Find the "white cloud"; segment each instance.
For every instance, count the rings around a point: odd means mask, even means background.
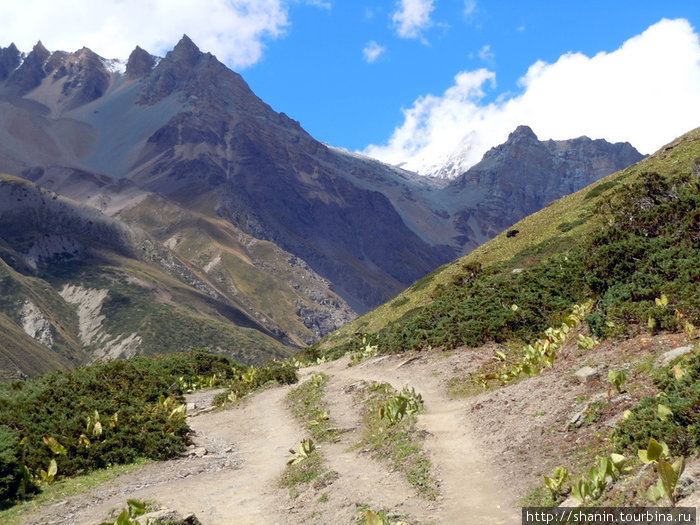
[[[105,58],[126,58],[137,44],[153,54],[161,55],[168,51],[186,32],[202,50],[211,52],[228,65],[237,69],[248,66],[261,59],[265,40],[283,36],[288,23],[288,0],[103,0],[97,3],[91,0],[68,0],[61,2],[46,0],[26,0],[22,2],[0,2],[0,19],[3,23],[2,40],[4,45],[14,42],[21,50],[28,51],[40,38],[48,49],[74,51],[85,45]],[[331,5],[327,2],[308,0],[310,4],[322,7]]]
[[[643,153],[651,153],[677,136],[700,125],[700,39],[688,21],[680,20],[663,20],[627,41],[616,51],[589,57],[576,52],[563,55],[554,64],[537,61],[519,81],[523,91],[518,95],[502,95],[491,103],[483,103],[487,81],[495,88],[495,73],[484,69],[456,74],[454,85],[440,96],[428,95],[419,97],[410,109],[403,109],[404,121],[394,132],[386,145],[369,145],[364,152],[387,162],[425,171],[440,163],[458,148],[466,148],[470,166],[478,161],[488,149],[504,141],[509,133],[521,124],[530,125],[540,139],[565,139],[583,135],[615,141],[629,141]]]
[[[434,8],[434,0],[400,0],[397,4],[397,9],[392,16],[392,20],[396,26],[397,34],[404,38],[422,38],[421,31],[431,26],[432,22],[430,16]]]
[[[469,18],[470,17],[476,13],[477,9],[477,2],[474,0],[465,0],[464,3],[464,7],[463,12],[465,16]]]
[[[492,52],[491,47],[490,45],[485,45],[479,50],[478,55],[481,60],[489,62],[491,61],[495,58],[495,54]]]
[[[375,62],[386,50],[386,47],[379,44],[375,41],[369,41],[363,50],[363,55],[366,62],[371,63]]]

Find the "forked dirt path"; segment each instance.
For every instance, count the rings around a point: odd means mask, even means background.
[[[475,439],[466,416],[463,403],[449,399],[435,360],[419,356],[390,356],[373,359],[356,366],[348,367],[348,357],[315,368],[329,375],[333,381],[348,385],[361,380],[387,382],[399,391],[405,386],[412,387],[423,396],[425,413],[418,416],[418,427],[429,434],[425,446],[440,481],[441,498],[437,507],[432,511],[432,521],[442,524],[510,524],[519,522],[520,516],[515,510],[514,495],[508,489],[507,480],[493,461],[489,462],[483,450]],[[327,398],[332,407],[334,396],[330,391]],[[431,360],[430,364],[426,366],[426,360]],[[331,407],[331,417],[335,413]]]
[[[373,359],[349,368],[347,358],[302,370],[302,377],[321,371],[331,376],[325,394],[334,423],[345,430],[339,442],[320,446],[328,468],[338,473],[336,479],[318,490],[299,490],[300,494],[292,494],[278,484],[291,448],[296,448],[305,434],[286,408],[285,397],[292,387],[274,387],[252,396],[233,409],[199,414],[189,419],[197,445],[207,448],[207,454],[149,465],[90,491],[43,508],[22,522],[41,525],[95,524],[106,518],[111,509],[124,507],[128,498],[153,500],[182,514],[194,513],[204,525],[237,525],[354,524],[362,504],[374,509],[388,509],[423,524],[458,525],[518,524],[520,518],[507,483],[497,464],[487,459],[470,427],[463,403],[447,398],[441,376],[452,374],[449,362],[421,356],[409,361],[404,355]],[[426,412],[419,416],[419,427],[427,433],[425,447],[440,481],[441,495],[436,502],[422,499],[399,473],[390,471],[386,465],[350,447],[359,441],[359,411],[352,391],[363,381],[386,381],[399,390],[406,385],[413,387],[423,396]]]

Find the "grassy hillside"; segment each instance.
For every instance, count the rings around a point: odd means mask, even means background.
[[[294,264],[296,258],[270,242],[248,236],[225,220],[211,215],[216,203],[206,201],[199,204],[200,211],[188,210],[153,194],[119,215],[123,220],[144,230],[198,270],[197,277],[209,285],[238,308],[246,312],[271,331],[282,331],[293,345],[302,346],[317,339],[317,324],[313,319],[328,317],[333,310],[329,305],[336,304],[335,313],[337,317],[332,323],[335,328],[354,316],[343,300],[331,291],[328,283],[305,265]],[[324,333],[328,333],[330,327],[325,327]]]
[[[477,346],[489,340],[532,340],[539,331],[560,321],[574,303],[589,299],[594,301],[594,310],[587,320],[596,334],[621,333],[649,324],[649,330],[681,330],[681,318],[700,326],[700,287],[699,221],[700,129],[696,129],[674,141],[651,157],[627,169],[611,175],[585,189],[557,201],[514,225],[511,229],[461,259],[439,269],[415,283],[396,298],[349,324],[309,349],[310,355],[335,355],[360,348],[362,338],[368,335],[385,352],[428,347]],[[653,302],[664,293],[671,303],[662,309]]]

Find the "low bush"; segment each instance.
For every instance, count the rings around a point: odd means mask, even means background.
[[[700,449],[700,355],[695,354],[673,367],[665,367],[655,374],[655,382],[661,392],[660,396],[643,398],[638,406],[632,410],[630,415],[620,423],[612,436],[617,449],[631,451],[646,447],[651,437],[668,445],[671,456],[686,456]],[[665,411],[659,412],[660,405],[669,409],[671,414],[664,416]]]
[[[290,384],[295,383],[298,379],[296,368],[290,362],[283,362],[273,361],[265,365],[257,367],[251,367],[239,374],[232,380],[228,382],[228,387],[227,391],[217,395],[212,402],[216,406],[221,406],[234,402],[255,390],[267,384]]]
[[[186,447],[188,429],[185,420],[182,385],[190,383],[199,376],[217,373],[223,377],[235,377],[244,369],[226,358],[202,352],[174,354],[157,358],[140,357],[84,366],[70,372],[54,372],[26,381],[18,381],[0,386],[0,492],[5,502],[22,496],[27,487],[25,473],[31,474],[30,481],[43,469],[47,472],[46,480],[52,480],[53,461],[57,469],[56,479],[115,464],[129,463],[140,457],[160,460],[173,457]]]

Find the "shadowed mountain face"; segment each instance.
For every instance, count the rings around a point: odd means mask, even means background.
[[[23,177],[102,212],[183,262],[230,305],[243,310],[278,340],[302,345],[332,330],[353,316],[385,301],[418,278],[486,240],[519,219],[559,197],[642,158],[632,147],[585,139],[539,142],[529,128],[518,128],[505,144],[489,152],[481,163],[447,185],[317,142],[292,119],[273,110],[252,92],[243,79],[185,37],[162,60],[137,47],[124,65],[106,60],[85,48],[74,53],[50,52],[39,42],[26,57],[13,46],[0,50],[0,170]]]
[[[465,245],[473,248],[498,234],[516,222],[553,201],[587,186],[604,176],[613,173],[639,161],[645,157],[628,143],[612,144],[603,140],[592,140],[586,137],[560,141],[539,141],[533,131],[527,126],[519,126],[508,138],[506,142],[488,151],[480,162],[453,180],[444,191],[443,201],[452,203],[455,213],[455,225],[462,235],[460,238]]]

